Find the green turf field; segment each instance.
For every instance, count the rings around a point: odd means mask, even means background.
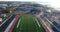
[[[17,23],[14,28],[12,32],[45,32],[45,30],[39,22],[36,17],[32,16],[28,16],[26,15],[24,16],[20,16],[20,17],[17,22]]]

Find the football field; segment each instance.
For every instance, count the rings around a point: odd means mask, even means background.
[[[47,32],[45,30],[42,26],[38,20],[35,16],[29,16],[31,15],[27,16],[29,15],[23,15],[25,16],[20,16],[20,17],[17,22],[12,32]]]

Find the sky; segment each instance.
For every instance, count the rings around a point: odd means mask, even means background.
[[[30,2],[36,2],[44,5],[48,5],[54,8],[60,8],[60,0],[0,0],[1,1],[19,1]]]

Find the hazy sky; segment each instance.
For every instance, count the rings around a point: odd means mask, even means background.
[[[46,5],[51,5],[51,7],[58,8],[60,8],[60,0],[0,0],[1,1],[25,1],[29,2],[27,1],[32,2],[36,2]]]

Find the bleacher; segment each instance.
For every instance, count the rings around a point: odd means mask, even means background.
[[[7,18],[4,20],[3,21],[0,25],[0,32],[3,32],[7,27],[13,19],[15,16],[16,15],[11,15],[11,16]]]

